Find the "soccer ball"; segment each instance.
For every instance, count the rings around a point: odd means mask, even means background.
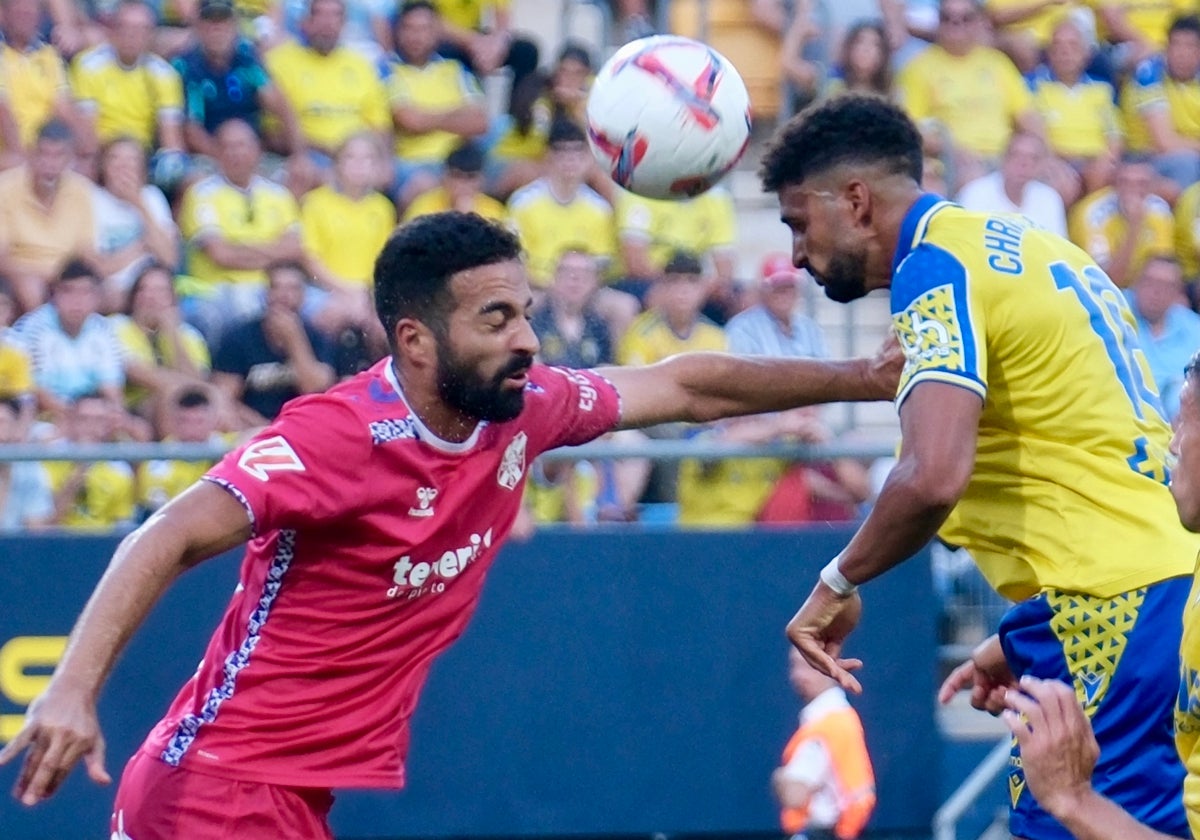
[[[750,135],[749,95],[739,73],[727,59],[705,44],[679,36],[654,36],[633,41],[616,52],[601,68],[590,91],[586,110],[589,141],[596,160],[618,185],[634,193],[653,199],[676,199],[698,195],[711,187],[735,166],[747,148]]]

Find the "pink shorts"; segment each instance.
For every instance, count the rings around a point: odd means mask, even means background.
[[[112,840],[244,840],[248,838],[277,839],[334,840],[326,818],[334,800],[328,789],[297,788],[220,778],[170,766],[139,750],[125,767],[117,792],[111,826]]]

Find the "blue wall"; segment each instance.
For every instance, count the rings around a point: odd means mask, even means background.
[[[663,532],[543,533],[527,544],[509,544],[493,572],[470,632],[435,667],[415,720],[408,789],[400,793],[341,793],[332,815],[336,833],[348,837],[770,831],[777,825],[767,780],[795,723],[797,704],[787,685],[783,627],[805,596],[818,570],[850,537],[845,529],[720,534]],[[909,562],[865,590],[866,613],[849,651],[865,659],[864,696],[857,701],[879,777],[879,806],[873,826],[891,831],[926,827],[936,803],[939,749],[933,718],[934,622],[925,557]],[[109,770],[115,775],[193,668],[236,580],[235,555],[205,563],[179,582],[136,636],[101,699],[101,719],[109,744]],[[50,538],[0,540],[0,646],[15,636],[64,636],[113,549],[113,540]],[[93,787],[78,770],[54,799],[28,811],[6,797],[0,800],[0,835],[6,840],[91,838],[104,834],[112,791]],[[0,673],[0,715],[22,712],[6,693]],[[17,770],[0,767],[0,791],[10,789]]]

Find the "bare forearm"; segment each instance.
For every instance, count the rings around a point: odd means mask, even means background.
[[[1106,272],[1118,287],[1124,288],[1130,285],[1132,278],[1130,277],[1132,265],[1141,229],[1141,224],[1133,225],[1104,268]]]
[[[143,220],[144,238],[146,247],[157,260],[166,266],[173,266],[179,261],[178,244],[172,232],[164,227],[143,207],[139,206],[139,210]]]
[[[1055,816],[1077,840],[1176,840],[1173,836],[1164,834],[1140,823],[1116,803],[1093,791],[1086,801],[1079,803],[1078,807],[1060,810]]]
[[[437,128],[465,137],[477,136],[486,132],[488,127],[486,111],[476,106],[465,106],[441,114],[436,117]]]

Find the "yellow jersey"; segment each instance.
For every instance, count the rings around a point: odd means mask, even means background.
[[[517,191],[509,200],[508,212],[526,253],[526,262],[532,286],[544,288],[551,283],[561,254],[570,249],[580,249],[611,262],[617,254],[615,222],[613,209],[600,195],[584,184],[570,201],[561,202],[545,179],[539,179]]]
[[[1200,79],[1177,81],[1167,73],[1165,61],[1161,56],[1155,56],[1140,63],[1122,90],[1121,107],[1129,151],[1144,153],[1155,152],[1144,115],[1155,110],[1164,110],[1169,113],[1172,126],[1181,137],[1200,141]]]
[[[391,107],[412,107],[424,111],[447,112],[472,104],[481,105],[484,99],[477,81],[459,61],[434,55],[423,67],[409,64],[397,58],[391,62],[387,86],[388,101]],[[395,153],[397,158],[411,162],[440,162],[463,141],[459,135],[446,131],[436,130],[421,134],[414,134],[398,131],[396,136]]]
[[[123,355],[126,359],[150,366],[164,366],[172,368],[177,364],[176,349],[173,343],[161,334],[150,337],[128,316],[121,313],[108,316],[120,344]],[[186,322],[179,325],[180,344],[189,361],[202,373],[207,373],[211,367],[209,348],[200,332]],[[127,407],[138,407],[151,393],[145,388],[126,382],[125,401]]]
[[[207,462],[198,462],[171,460],[153,460],[140,463],[137,470],[138,504],[147,512],[152,512],[160,508],[173,498],[201,479],[214,464]]]
[[[1048,144],[1058,156],[1068,159],[1090,159],[1105,153],[1113,140],[1121,135],[1120,116],[1114,101],[1114,92],[1109,84],[1084,75],[1072,87],[1055,79],[1048,68],[1043,65],[1033,75],[1030,83],[1034,107],[1041,116],[1046,126]]]
[[[333,153],[351,135],[364,131],[390,131],[391,126],[383,84],[371,62],[353,49],[339,46],[328,55],[323,55],[304,45],[289,41],[274,48],[265,55],[265,64],[268,72],[296,113],[302,133],[307,141],[323,151]]]
[[[1126,236],[1128,224],[1119,207],[1115,190],[1109,187],[1097,191],[1076,204],[1068,216],[1068,230],[1071,241],[1089,253],[1097,263],[1106,264]],[[1174,222],[1169,205],[1159,197],[1151,195],[1146,198],[1147,208],[1139,240],[1135,248],[1129,271],[1130,284],[1137,277],[1147,258],[1152,255],[1172,253],[1174,241]]]
[[[128,463],[116,461],[95,462],[86,467],[83,481],[74,503],[59,524],[63,529],[79,532],[103,532],[132,523],[135,505],[135,487],[133,470]],[[76,464],[69,462],[43,462],[53,492],[57,494],[75,469]]]
[[[0,65],[10,106],[19,131],[22,144],[27,148],[31,147],[39,130],[54,114],[56,104],[61,100],[71,100],[71,89],[61,56],[53,46],[37,41],[24,50],[19,50],[6,43],[0,44]]]
[[[634,320],[620,340],[617,350],[617,362],[621,365],[650,365],[677,353],[697,351],[723,351],[727,348],[724,330],[701,315],[686,337],[676,334],[661,315],[652,309],[641,314]]]
[[[649,245],[649,260],[657,270],[662,270],[676,249],[702,256],[710,252],[732,250],[736,241],[736,222],[732,196],[724,189],[718,186],[692,199],[676,201],[647,199],[619,189],[615,208],[619,240],[638,240]]]
[[[515,125],[509,127],[490,151],[491,157],[505,161],[523,160],[530,161],[540,161],[546,151],[549,132],[553,119],[553,107],[548,97],[540,96],[531,107],[530,123],[525,132],[521,133]]]
[[[492,10],[506,10],[509,5],[509,0],[433,0],[433,4],[445,22],[461,28],[477,30],[482,28],[485,22],[485,14]]]
[[[373,191],[357,201],[329,185],[324,185],[309,192],[302,199],[300,210],[301,235],[305,250],[316,257],[340,279],[368,288],[372,286],[375,260],[396,225],[396,213],[393,205],[384,195]]]
[[[1004,54],[992,48],[977,47],[965,56],[956,57],[934,44],[906,64],[897,80],[901,103],[915,123],[927,125],[932,123],[944,127],[956,144],[987,159],[998,159],[1006,148],[1016,117],[1034,107],[1029,89],[1017,69]]]
[[[1138,343],[1134,319],[1123,295],[1084,251],[1018,215],[973,213],[926,194],[907,213],[901,231],[891,289],[892,319],[907,359],[898,390],[898,406],[920,382],[946,382],[976,393],[983,402],[974,471],[963,495],[939,533],[947,542],[967,548],[994,589],[1016,602],[1050,587],[1107,598],[1154,582],[1191,573],[1200,538],[1183,530],[1168,488],[1167,449],[1171,433],[1145,356]]]
[[[22,349],[4,337],[5,329],[0,329],[0,399],[10,399],[32,395],[34,391],[34,383],[30,359]]]
[[[102,143],[123,136],[129,136],[141,141],[148,149],[154,147],[159,120],[182,120],[183,96],[181,77],[169,63],[155,54],[147,53],[132,67],[122,65],[113,47],[102,43],[79,54],[72,62],[70,80],[78,108],[95,116],[97,134]]]
[[[685,527],[729,528],[746,526],[753,523],[788,466],[786,460],[767,458],[748,458],[710,461],[691,459],[681,461],[677,483],[678,523]]]
[[[1180,758],[1187,772],[1184,784],[1183,799],[1192,837],[1200,837],[1200,575],[1194,579],[1183,618],[1183,627],[1180,651],[1181,667],[1181,683],[1174,715],[1175,744]]]
[[[439,186],[417,197],[409,206],[402,219],[406,222],[424,215],[448,211],[452,209],[449,196],[443,187]],[[504,205],[484,193],[477,193],[470,211],[490,220],[500,222],[507,222],[507,211]]]
[[[1200,182],[1190,186],[1182,192],[1176,202],[1174,213],[1175,226],[1174,251],[1182,266],[1185,278],[1190,280],[1200,274]]]
[[[235,244],[253,245],[273,242],[299,225],[299,209],[293,196],[286,188],[258,176],[253,177],[248,190],[239,189],[219,175],[213,175],[194,184],[184,193],[179,220],[181,233],[188,244],[188,274],[202,282],[266,284],[266,276],[262,270],[225,268],[214,263],[200,246],[206,237],[216,236]]]

